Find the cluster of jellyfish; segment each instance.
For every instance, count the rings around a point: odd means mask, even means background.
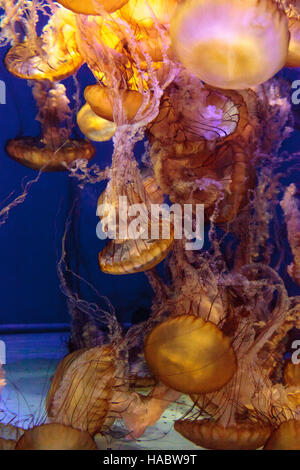
[[[91,343],[87,327],[72,332],[74,343],[80,345],[60,362],[46,399],[47,421],[26,430],[13,425],[0,425],[0,448],[8,449],[96,449],[95,435],[108,433],[116,419],[122,419],[127,430],[127,439],[137,439],[159,419],[168,405],[186,394],[191,398],[192,408],[173,424],[176,431],[200,447],[210,449],[300,449],[300,367],[287,355],[290,333],[300,327],[300,297],[290,295],[288,285],[300,286],[300,205],[297,181],[287,184],[285,176],[297,174],[300,156],[283,151],[284,142],[294,130],[294,117],[291,102],[291,88],[281,69],[300,67],[300,2],[296,0],[84,0],[2,0],[1,43],[11,45],[5,59],[6,70],[30,84],[39,111],[37,117],[42,129],[40,138],[20,137],[7,142],[6,151],[11,158],[38,171],[67,171],[82,184],[108,182],[99,200],[117,208],[120,196],[126,196],[130,203],[144,202],[149,211],[152,203],[204,204],[208,247],[197,251],[185,251],[185,240],[175,239],[172,229],[168,238],[154,240],[119,238],[109,240],[99,255],[99,267],[103,272],[120,276],[144,271],[154,292],[151,314],[147,320],[131,327],[125,334],[111,310],[107,312],[75,295],[65,281],[65,231],[58,272],[72,317],[80,310],[95,316],[107,325],[108,335]],[[87,64],[95,79],[84,91],[85,104],[77,113],[77,124],[86,138],[81,140],[72,138],[72,112],[64,80],[75,75],[83,64]],[[95,154],[93,143],[111,140],[114,146],[111,167],[99,168],[89,162]],[[139,349],[141,362],[147,364],[147,375],[134,374],[129,361],[131,351]],[[142,172],[134,153],[134,146],[145,138],[147,142],[143,159],[148,171]],[[138,392],[139,382],[150,388],[146,396]],[[37,26],[41,15],[47,20],[39,34]],[[162,261],[166,275],[159,274],[156,267]],[[5,376],[1,374],[0,387],[5,386]],[[164,223],[163,217],[155,222],[160,226]]]

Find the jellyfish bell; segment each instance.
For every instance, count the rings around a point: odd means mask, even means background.
[[[39,426],[36,426],[31,429],[25,431],[22,437],[18,441],[14,450],[97,450],[97,446],[88,432],[82,431],[75,429],[70,426],[65,426],[58,423],[52,423]]]
[[[109,346],[103,346],[101,347],[95,347],[84,351],[78,352],[64,359],[62,364],[59,366],[47,399],[48,414],[53,422],[62,424],[66,426],[71,426],[82,431],[87,431],[92,435],[94,435],[106,426],[109,419],[108,413],[110,409],[110,403],[113,393],[113,388],[118,380],[116,376],[117,372],[116,355],[113,348]]]
[[[124,7],[120,10],[120,14],[130,23],[136,24],[141,29],[148,29],[155,27],[155,21],[162,25],[169,25],[172,17],[178,5],[178,0],[129,0]]]
[[[111,140],[114,135],[116,131],[116,124],[112,122],[102,118],[93,111],[87,102],[80,110],[77,115],[77,123],[81,131],[88,139],[93,141],[102,142]]]
[[[214,1],[206,0],[187,0],[178,7],[171,23],[171,39],[174,52],[180,62],[192,73],[208,84],[219,88],[236,89],[244,89],[253,87],[266,81],[272,77],[285,65],[288,51],[289,41],[288,21],[284,12],[274,0],[218,0]]]
[[[296,67],[300,67],[300,18],[289,18],[289,29],[291,37],[289,47],[288,54],[285,66],[293,68]]]
[[[30,80],[41,80],[60,81],[74,74],[80,68],[83,63],[83,59],[78,49],[76,37],[76,24],[74,15],[63,8],[56,8],[48,23],[44,28],[40,37],[30,38],[26,38],[24,42],[15,44],[8,52],[5,58],[5,64],[8,71],[17,77]]]
[[[236,356],[228,338],[224,336],[220,329],[211,322],[206,322],[200,318],[192,315],[182,315],[165,321],[154,328],[145,341],[144,352],[146,361],[155,377],[163,383],[173,389],[185,393],[192,394],[197,393],[201,394],[216,391],[223,387],[233,376],[236,370]]]
[[[135,240],[128,239],[122,243],[112,240],[107,245],[99,254],[99,264],[101,271],[108,274],[115,275],[133,274],[150,270],[163,261],[170,252],[173,246],[174,239],[171,234],[170,238],[156,240],[139,238]]]
[[[104,119],[110,121],[114,121],[115,110],[114,105],[115,100],[112,97],[108,88],[100,85],[91,85],[86,88],[84,92],[84,96],[94,113]],[[133,120],[143,102],[143,96],[138,92],[134,90],[119,90],[123,109],[125,113],[125,116],[129,122]]]
[[[11,158],[19,163],[35,170],[58,171],[65,171],[71,163],[78,159],[89,160],[95,155],[95,149],[89,141],[83,140],[68,140],[59,148],[55,151],[43,145],[40,140],[29,137],[10,139],[6,145],[6,151]]]
[[[225,427],[212,419],[194,420],[187,420],[182,420],[176,421],[174,426],[176,431],[189,440],[201,447],[214,450],[255,450],[263,446],[269,437],[272,429],[269,424],[257,423],[238,423],[232,426]]]
[[[76,13],[87,15],[101,15],[101,7],[108,13],[112,13],[120,9],[124,5],[129,1],[127,0],[87,0],[83,2],[80,0],[58,0],[58,3],[62,5],[66,8]]]
[[[280,425],[271,435],[264,447],[264,450],[300,450],[300,421],[293,419],[291,419],[280,424]]]

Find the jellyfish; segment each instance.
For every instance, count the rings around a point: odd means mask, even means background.
[[[33,92],[39,111],[36,119],[41,123],[42,129],[42,134],[41,138],[24,137],[10,140],[7,142],[6,149],[10,157],[22,164],[37,170],[57,171],[66,170],[69,164],[78,158],[89,160],[95,155],[95,150],[92,144],[88,141],[71,139],[70,136],[71,131],[69,102],[66,96],[66,90],[64,85],[59,83],[51,83],[48,81],[35,81],[33,88]]]
[[[81,431],[87,431],[90,435],[94,435],[101,430],[105,426],[105,422],[108,417],[114,386],[121,380],[122,376],[119,372],[120,367],[116,363],[116,356],[112,348],[104,346],[81,351],[77,351],[66,358],[59,366],[55,375],[48,395],[47,402],[48,414],[52,422],[59,423],[66,426],[70,426]]]
[[[111,97],[109,93],[109,89],[100,85],[94,85],[88,86],[85,90],[85,98],[87,102],[90,106],[94,113],[104,119],[110,121],[114,121],[114,108]],[[142,104],[143,99],[142,95],[138,92],[134,90],[122,90],[121,93],[122,104],[122,108],[126,115],[126,117],[129,122],[133,120],[138,111]]]
[[[300,422],[295,419],[283,422],[271,435],[264,447],[264,450],[300,450]]]
[[[44,28],[40,37],[32,34],[32,31],[28,30],[28,35],[23,42],[16,43],[8,52],[5,58],[5,63],[7,70],[17,77],[30,80],[41,80],[60,81],[74,74],[80,68],[83,63],[83,59],[78,50],[76,39],[76,30],[75,15],[65,9],[57,7],[53,7],[54,11],[48,22]]]
[[[75,429],[70,426],[65,426],[58,423],[51,423],[37,426],[25,431],[23,435],[16,444],[15,450],[92,450],[97,450],[97,446],[88,432],[82,431]]]
[[[211,86],[228,89],[246,89],[259,85],[272,77],[285,65],[288,53],[289,41],[288,19],[285,13],[276,1],[266,0],[258,2],[254,0],[242,0],[236,1],[218,0],[214,2],[207,0],[189,0],[179,6],[171,22],[171,36],[174,52],[179,61],[192,73]]]
[[[236,358],[230,342],[214,324],[203,320],[192,315],[186,315],[173,318],[158,325],[147,338],[145,344],[145,358],[154,375],[166,385],[183,393],[203,393],[215,391],[223,387],[232,377],[236,368]]]
[[[300,42],[300,22],[299,18],[292,17],[290,18],[289,19],[289,27],[290,35],[291,35],[288,53],[286,64],[285,63],[286,67],[299,67],[300,65],[300,56],[299,52]]]
[[[70,10],[75,13],[83,14],[88,15],[101,15],[103,10],[109,13],[112,13],[118,10],[125,4],[129,1],[127,0],[91,0],[83,4],[80,0],[59,0],[58,2],[66,8]]]
[[[80,129],[85,136],[90,140],[100,142],[111,140],[115,133],[116,129],[116,125],[112,122],[102,118],[95,113],[87,102],[80,110],[77,115],[77,123]]]

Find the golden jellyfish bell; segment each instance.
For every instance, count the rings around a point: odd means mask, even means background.
[[[120,11],[121,15],[130,23],[135,23],[142,29],[149,29],[154,27],[156,20],[160,24],[167,25],[169,24],[178,4],[178,0],[130,0],[126,4]]]
[[[187,0],[178,7],[171,24],[171,37],[173,49],[179,61],[192,73],[208,84],[219,88],[236,89],[244,89],[256,86],[268,80],[273,76],[285,65],[288,51],[289,41],[288,20],[284,12],[276,2],[272,0]]]
[[[87,102],[80,110],[77,115],[77,123],[81,131],[88,139],[93,141],[102,142],[111,140],[114,135],[116,131],[116,124],[112,122],[102,118],[93,111]]]
[[[109,121],[114,121],[114,103],[112,97],[110,96],[109,89],[100,85],[91,85],[86,88],[84,92],[84,96],[91,109],[99,116]],[[124,109],[127,120],[132,121],[137,113],[143,102],[143,96],[138,92],[134,90],[118,90],[121,97],[122,107]]]
[[[200,318],[192,315],[182,315],[165,321],[154,328],[147,338],[144,347],[145,358],[152,372],[162,383],[175,390],[188,394],[199,393],[207,393],[219,390],[232,378],[236,370],[236,356],[228,338],[212,322],[206,322]]]
[[[38,426],[24,432],[23,436],[19,440],[16,445],[15,450],[97,450],[96,444],[88,433],[71,427],[56,423],[51,423]]]
[[[197,445],[207,449],[218,450],[255,450],[263,446],[269,437],[271,432],[271,425],[260,423],[239,423],[226,427],[210,419],[204,419],[199,421],[185,420],[176,421],[174,426],[176,431],[189,440]]]
[[[282,423],[271,435],[264,448],[264,450],[300,450],[300,421],[296,420],[289,420]]]
[[[174,240],[173,236],[167,239],[151,240],[140,238],[136,240],[125,240],[122,244],[115,240],[110,241],[99,255],[99,263],[101,271],[108,274],[115,275],[120,275],[131,274],[148,271],[163,261],[172,249]]]
[[[300,67],[300,19],[298,18],[290,18],[289,21],[289,29],[291,36],[289,47],[288,54],[286,62],[286,67]]]
[[[78,0],[58,0],[58,3],[62,5],[66,8],[76,13],[88,15],[101,15],[101,7],[105,9],[108,13],[112,13],[120,9],[124,5],[129,1],[127,0],[84,0],[86,1]]]
[[[88,432],[93,435],[102,430],[110,420],[108,413],[114,385],[116,381],[115,375],[116,371],[115,356],[113,349],[108,346],[102,346],[80,351],[72,354],[66,357],[59,366],[53,380],[52,385],[47,398],[47,410],[49,415],[55,422],[74,427]]]
[[[72,140],[66,141],[66,143],[55,151],[42,145],[38,139],[27,137],[15,139],[9,140],[6,146],[6,151],[11,158],[19,163],[35,170],[58,171],[62,171],[66,170],[68,165],[78,159],[89,160],[95,155],[95,149],[90,142],[83,140]]]
[[[283,384],[291,387],[295,386],[296,387],[300,387],[300,364],[294,364],[291,362],[287,362],[284,369],[283,378]]]

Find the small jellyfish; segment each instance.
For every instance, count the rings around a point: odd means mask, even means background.
[[[63,9],[56,7],[53,14],[47,24],[44,28],[40,37],[34,36],[28,36],[25,41],[14,45],[8,52],[5,58],[5,64],[8,71],[17,77],[30,80],[41,80],[60,81],[72,75],[80,68],[83,63],[83,59],[78,49],[76,38],[76,23],[74,14]]]
[[[118,10],[125,4],[129,1],[127,0],[88,0],[83,2],[80,0],[58,0],[58,2],[66,8],[76,13],[88,15],[102,15],[102,8],[108,13],[112,13]]]
[[[276,74],[286,63],[289,41],[288,19],[279,4],[272,0],[214,0],[188,0],[179,6],[171,22],[171,36],[174,52],[180,62],[192,73],[208,84],[219,88],[236,89],[247,89],[258,85],[266,81]]]
[[[85,88],[84,95],[86,100],[95,114],[109,121],[114,121],[115,108],[114,105],[113,95],[109,88],[98,85],[92,85]],[[122,102],[122,107],[129,122],[133,120],[143,102],[143,97],[138,91],[132,90],[119,90]]]
[[[136,23],[139,29],[145,29],[148,30],[155,27],[156,20],[161,25],[168,26],[180,0],[150,0],[146,1],[142,0],[129,0],[119,13],[130,23]]]
[[[99,116],[93,111],[87,102],[80,110],[77,115],[77,123],[81,131],[88,139],[93,141],[102,142],[111,140],[114,135],[116,131],[116,124],[103,118]]]
[[[230,381],[236,370],[236,358],[229,339],[221,331],[217,326],[210,322],[205,322],[201,318],[190,315],[182,315],[165,321],[154,328],[146,340],[144,348],[145,358],[153,374],[163,383],[173,389],[185,393],[204,393],[217,391]]]
[[[70,426],[66,426],[58,423],[51,423],[37,426],[25,431],[23,435],[16,444],[15,450],[97,450],[97,446],[88,432],[75,429]]]
[[[272,433],[265,446],[264,445],[264,450],[300,450],[300,421],[293,419],[284,422]]]

